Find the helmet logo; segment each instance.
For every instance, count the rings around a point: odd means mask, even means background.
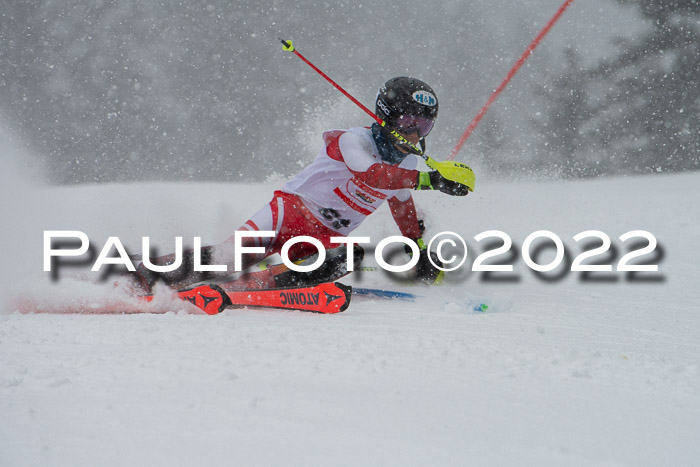
[[[391,112],[387,105],[380,99],[378,99],[377,102],[377,107],[378,105],[381,109],[387,116],[391,114]]]
[[[427,91],[423,90],[418,90],[420,91],[415,91],[412,95],[413,100],[419,103],[427,106],[431,106],[431,107],[436,105],[437,101],[436,97],[431,93]]]

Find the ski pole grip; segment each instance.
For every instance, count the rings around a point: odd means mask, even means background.
[[[279,40],[282,42],[284,51],[294,52],[295,49],[291,40],[287,41],[284,40],[280,38]]]

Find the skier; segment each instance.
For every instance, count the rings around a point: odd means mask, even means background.
[[[316,238],[330,251],[345,251],[345,247],[331,242],[331,237],[347,236],[385,201],[389,204],[391,213],[402,235],[415,241],[420,247],[420,256],[416,269],[416,279],[434,283],[442,274],[429,263],[427,247],[422,240],[422,223],[418,219],[410,190],[437,190],[453,196],[467,196],[469,189],[466,185],[445,179],[438,171],[422,172],[417,170],[417,157],[411,156],[411,149],[390,134],[386,128],[375,123],[371,126],[327,131],[323,134],[324,146],[314,161],[275,193],[271,202],[252,216],[239,230],[250,231],[274,231],[276,236],[244,238],[243,246],[265,247],[264,254],[242,254],[243,270],[280,251],[285,243],[293,237],[304,235]],[[425,139],[432,129],[438,114],[438,100],[432,88],[422,81],[408,77],[397,77],[389,80],[379,89],[375,103],[377,115],[413,145],[420,144],[425,151]],[[346,273],[344,255],[334,255],[344,261],[333,260],[330,253],[327,262],[313,273],[298,273],[281,265],[243,276],[236,283],[242,288],[273,288],[335,280]],[[140,264],[131,282],[143,293],[149,293],[158,276],[173,288],[181,288],[210,279],[219,273],[193,271],[193,250],[184,252],[182,265],[174,272],[156,273]],[[201,264],[227,265],[229,272],[234,269],[234,236],[222,243],[202,248]],[[288,252],[289,260],[296,261],[316,252],[315,246],[301,242],[295,244]],[[174,254],[153,259],[152,263],[159,265],[171,264]],[[357,262],[361,261],[362,249],[356,246],[354,252]],[[440,264],[434,254],[435,263]]]

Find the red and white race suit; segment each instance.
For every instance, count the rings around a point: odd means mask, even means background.
[[[271,202],[251,217],[239,230],[258,231],[275,231],[275,237],[261,237],[250,239],[249,246],[265,246],[265,253],[260,255],[246,255],[245,266],[252,265],[266,257],[279,252],[286,241],[295,236],[307,235],[316,238],[327,248],[337,248],[339,244],[329,242],[332,236],[347,236],[361,224],[363,220],[386,201],[403,236],[417,239],[421,234],[411,193],[418,181],[417,157],[409,155],[398,165],[390,165],[382,162],[369,128],[360,127],[343,130],[331,130],[323,133],[324,145],[315,160],[300,173],[285,184],[282,190],[276,191]],[[316,252],[315,247],[307,243],[298,243],[288,252],[291,260]],[[218,248],[217,260],[231,263],[231,248]],[[223,244],[233,245],[233,236]]]

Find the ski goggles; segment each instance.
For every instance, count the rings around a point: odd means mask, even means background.
[[[404,114],[397,119],[394,125],[395,129],[404,134],[409,134],[417,131],[419,137],[423,138],[429,134],[433,127],[435,122],[432,120],[427,118]]]

